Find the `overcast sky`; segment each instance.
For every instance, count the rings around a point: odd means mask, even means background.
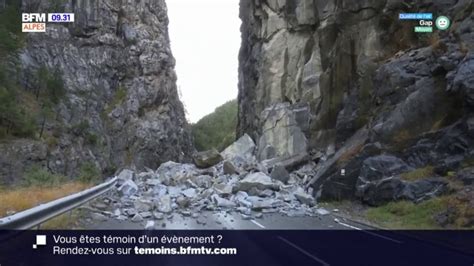
[[[205,115],[211,113],[218,106],[237,97],[238,71],[238,53],[240,46],[240,26],[241,22],[238,16],[239,7],[238,0],[166,0],[168,8],[169,23],[169,31],[171,42],[171,48],[176,61],[176,70],[178,78],[178,87],[181,91],[182,99],[187,111],[187,117],[190,122],[196,122]]]

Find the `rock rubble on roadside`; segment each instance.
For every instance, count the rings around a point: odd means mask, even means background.
[[[136,172],[128,169],[122,170],[118,176],[120,180],[117,191],[108,202],[112,205],[110,217],[122,220],[127,219],[133,222],[142,223],[149,229],[156,227],[159,221],[172,219],[175,214],[193,218],[199,224],[206,224],[201,214],[205,211],[211,211],[228,213],[232,212],[239,213],[243,219],[255,219],[263,217],[267,213],[282,213],[289,216],[320,215],[320,210],[315,207],[315,200],[310,191],[306,191],[304,182],[308,181],[307,172],[312,170],[312,165],[307,165],[296,171],[288,172],[284,165],[278,164],[269,169],[257,161],[254,156],[255,146],[250,138],[245,135],[220,154],[213,151],[197,153],[194,158],[195,164],[182,164],[170,161],[164,163],[155,171],[149,169],[145,172]],[[103,210],[105,206],[99,205]],[[101,215],[105,215],[102,210]]]

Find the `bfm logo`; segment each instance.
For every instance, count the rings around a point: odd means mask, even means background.
[[[46,23],[45,25],[46,19],[46,14],[44,13],[22,13],[22,32],[45,32],[46,28]]]

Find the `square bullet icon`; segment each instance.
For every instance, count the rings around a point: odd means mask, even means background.
[[[33,249],[35,249],[38,247],[36,246],[46,245],[46,235],[37,235],[36,238],[36,244],[33,244]]]

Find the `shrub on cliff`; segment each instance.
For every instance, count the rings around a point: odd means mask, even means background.
[[[87,163],[82,164],[80,168],[80,172],[78,178],[80,182],[87,183],[95,183],[99,181],[101,175],[100,170],[94,163],[90,162],[85,162]]]
[[[25,172],[24,176],[23,183],[26,186],[38,186],[43,187],[56,186],[66,181],[66,178],[63,176],[58,174],[54,174],[43,168],[42,168],[35,166]]]

